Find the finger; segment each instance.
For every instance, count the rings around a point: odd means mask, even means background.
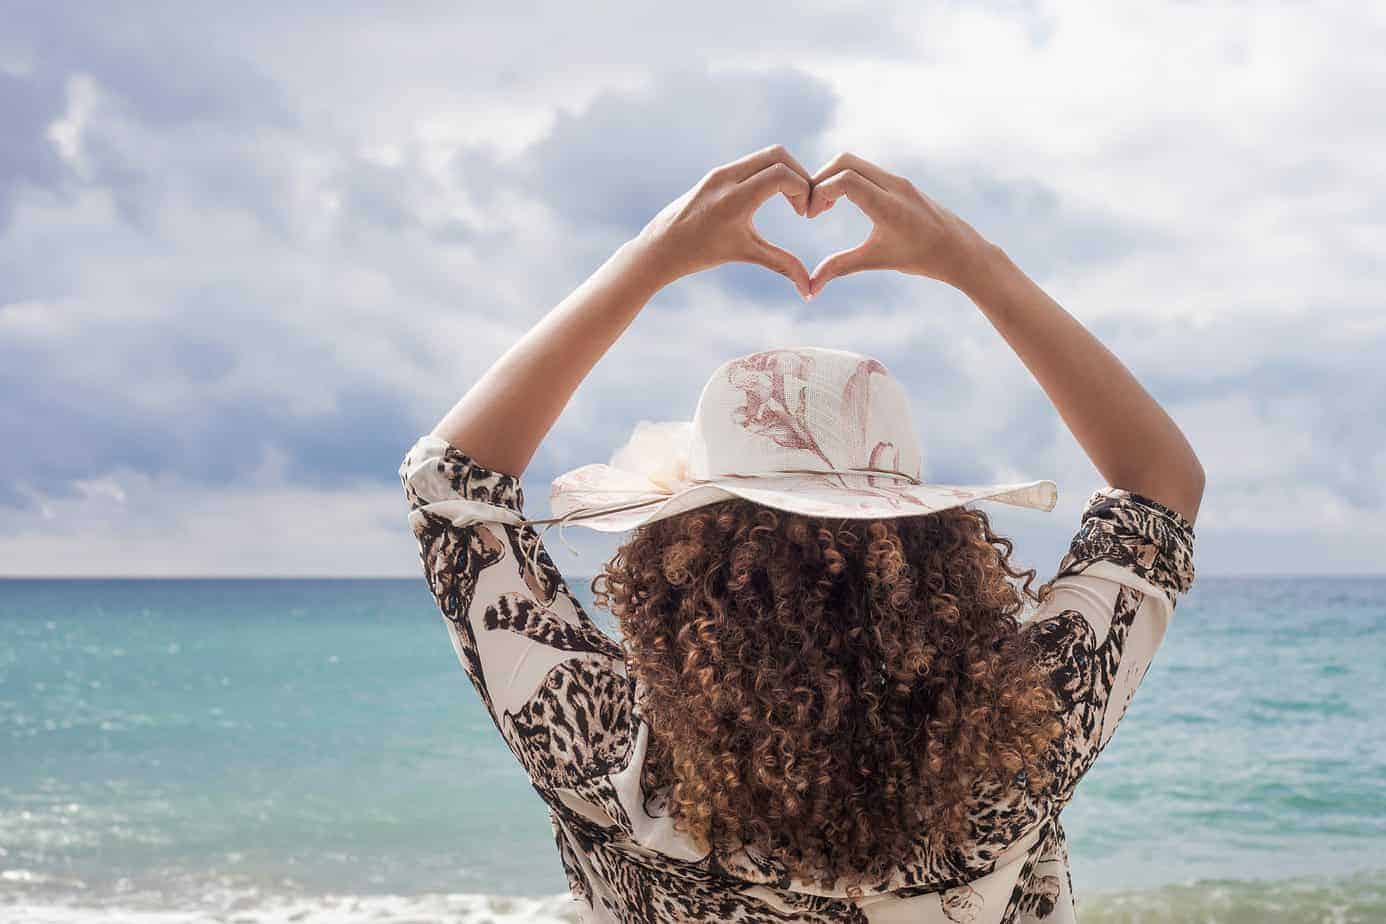
[[[870,269],[877,268],[871,249],[865,242],[855,247],[832,254],[824,259],[812,272],[809,279],[809,297],[811,298],[820,292],[829,281],[835,278]]]
[[[846,196],[873,220],[877,219],[889,193],[855,171],[849,168],[812,185],[806,217],[813,218],[830,208],[837,199]]]
[[[811,190],[808,181],[783,163],[772,163],[753,176],[739,183],[739,189],[744,190],[756,209],[777,192],[783,194],[797,214],[802,216],[806,215]]]
[[[737,182],[741,182],[759,173],[765,168],[775,163],[782,163],[808,181],[810,173],[788,151],[783,145],[775,144],[710,171],[712,176]]]
[[[791,280],[802,297],[806,299],[811,298],[809,274],[807,270],[795,255],[769,242],[753,232],[751,249],[746,258],[747,262],[752,262],[784,275]]]
[[[810,177],[810,182],[815,185],[821,180],[847,169],[854,170],[883,189],[899,188],[899,184],[907,182],[904,178],[891,173],[871,162],[853,153],[844,152],[837,155]]]

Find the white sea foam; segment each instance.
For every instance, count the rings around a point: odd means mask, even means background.
[[[7,895],[0,885],[0,921],[28,924],[317,924],[533,924],[575,924],[578,906],[567,894],[538,898],[505,897],[480,894],[264,896],[251,890],[204,890],[194,906],[168,907],[180,899],[161,899],[153,892],[113,899],[51,900],[14,892]],[[1079,894],[1079,918],[1088,924],[1369,924],[1386,920],[1386,877],[1379,872],[1336,878],[1301,878],[1285,880],[1203,880],[1149,889]]]
[[[529,898],[459,894],[437,894],[420,896],[350,895],[276,899],[238,898],[219,907],[174,909],[145,905],[40,902],[21,899],[9,903],[0,895],[0,920],[17,924],[206,924],[426,924],[573,924],[578,921],[576,906],[569,895]]]

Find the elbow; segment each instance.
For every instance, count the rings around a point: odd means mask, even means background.
[[[1178,501],[1170,506],[1186,518],[1191,525],[1195,522],[1202,500],[1206,483],[1206,474],[1201,462],[1193,455],[1188,470],[1177,493]]]
[[[1198,458],[1190,453],[1186,461],[1178,464],[1169,463],[1153,468],[1148,468],[1128,478],[1119,478],[1109,482],[1115,487],[1124,487],[1157,501],[1185,518],[1191,525],[1195,522],[1203,496],[1206,480],[1206,474]]]

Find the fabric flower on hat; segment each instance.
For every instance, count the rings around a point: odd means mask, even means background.
[[[689,482],[688,468],[692,436],[692,421],[655,422],[643,420],[637,423],[628,442],[614,453],[609,464],[614,468],[643,475],[656,486],[670,492],[677,491]]]

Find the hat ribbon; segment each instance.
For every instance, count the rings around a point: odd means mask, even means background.
[[[654,496],[635,501],[617,501],[609,504],[577,508],[559,517],[525,518],[509,508],[483,502],[454,499],[426,505],[438,514],[449,515],[454,526],[461,526],[480,521],[499,521],[518,526],[543,526],[528,558],[532,569],[537,569],[538,554],[543,537],[552,526],[558,525],[560,541],[577,557],[581,553],[566,540],[564,530],[573,520],[598,516],[665,502],[677,491],[656,484],[653,490],[606,490],[601,493],[629,493]],[[785,469],[748,473],[722,473],[708,478],[682,479],[679,488],[731,479],[754,479],[796,474],[821,475],[865,474],[894,477],[915,485],[923,483],[918,478],[897,470],[872,467],[854,467],[843,469]]]

